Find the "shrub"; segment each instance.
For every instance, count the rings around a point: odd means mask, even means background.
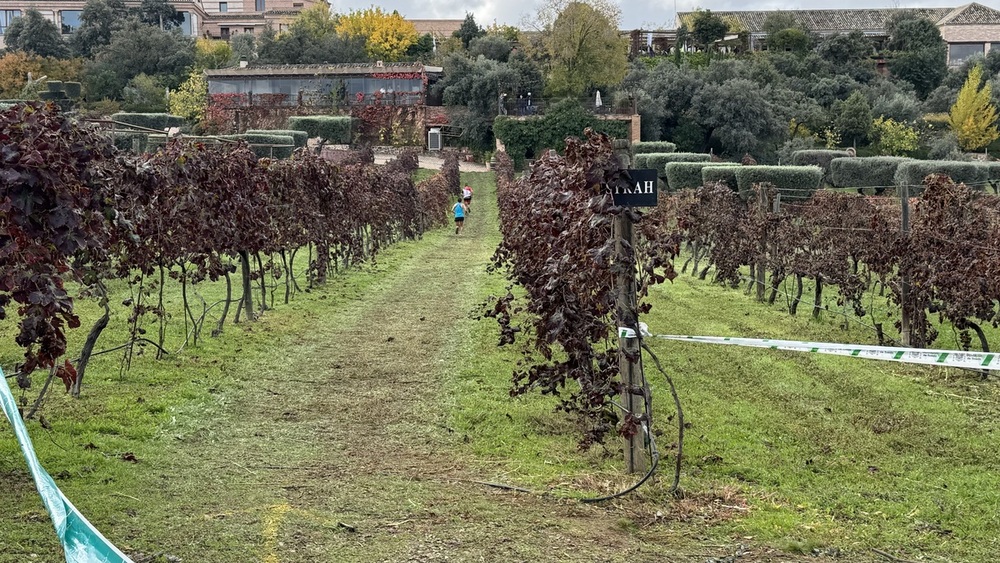
[[[82,88],[82,84],[79,82],[64,82],[63,86],[67,97],[75,99],[81,97]]]
[[[879,156],[881,157],[837,158],[831,161],[830,168],[830,178],[833,185],[839,187],[876,187],[883,188],[894,185],[894,177],[899,164],[912,160],[904,157]]]
[[[916,130],[902,122],[898,122],[890,118],[879,117],[872,122],[872,135],[876,139],[875,148],[883,155],[904,156],[919,148],[919,136]]]
[[[928,146],[927,158],[931,160],[949,160],[960,161],[969,160],[969,156],[962,152],[958,144],[958,140],[954,133],[949,131],[940,136],[929,141]]]
[[[243,140],[251,145],[251,148],[258,158],[286,158],[290,157],[294,150],[294,141],[292,137],[287,135],[276,135],[266,134],[246,133],[246,134],[223,136],[219,138],[233,140]],[[263,146],[263,145],[288,145],[279,147]]]
[[[745,198],[752,194],[754,184],[769,183],[775,186],[782,194],[782,199],[807,199],[820,185],[823,175],[823,170],[816,166],[765,166],[741,166],[734,169],[740,195]]]
[[[975,189],[982,189],[989,178],[990,169],[979,163],[971,162],[937,160],[910,160],[899,165],[894,178],[896,185],[920,186],[928,175],[936,173],[947,175],[957,183],[964,183]]]
[[[1000,193],[1000,174],[1000,162],[984,162],[979,165],[985,168],[989,184],[993,189],[995,193]]]
[[[112,115],[111,119],[119,122],[161,131],[168,128],[185,126],[187,123],[183,117],[164,113],[132,113],[120,112]]]
[[[657,170],[657,174],[661,177],[665,175],[665,164],[673,162],[709,162],[711,158],[710,154],[692,153],[644,153],[642,154],[636,154],[633,166],[637,169],[653,169]]]
[[[632,144],[632,150],[633,154],[662,153],[675,153],[678,146],[674,143],[663,141],[648,141],[646,142],[636,142]]]
[[[271,135],[288,136],[293,138],[295,147],[305,147],[308,141],[309,135],[306,131],[296,130],[254,130],[246,130],[246,134]]]
[[[726,166],[712,165],[701,168],[702,180],[703,185],[711,183],[720,182],[724,183],[734,191],[738,189],[738,183],[736,174],[737,170],[737,166]]]
[[[511,116],[498,116],[493,123],[493,132],[496,138],[504,144],[507,152],[513,160],[516,168],[521,168],[527,159],[537,158],[549,149],[563,149],[567,137],[581,137],[587,127],[616,139],[629,139],[630,122],[618,119],[600,119],[581,107],[575,100],[568,99],[553,104],[547,108],[544,115],[525,118],[518,118]]]
[[[121,150],[142,153],[146,152],[149,148],[149,134],[138,131],[117,131],[113,133],[113,142],[116,147]]]
[[[288,130],[305,131],[310,138],[319,137],[325,142],[333,144],[350,144],[352,136],[353,118],[346,116],[293,116],[288,118],[287,125]]]
[[[703,169],[710,167],[715,167],[724,168],[736,166],[736,163],[689,162],[670,162],[665,165],[665,173],[667,180],[668,190],[673,191],[698,188],[703,185]]]
[[[830,174],[830,165],[832,160],[836,158],[841,158],[850,157],[850,152],[843,150],[815,149],[817,150],[800,150],[792,153],[791,164],[797,166],[819,166],[824,172],[824,179],[828,179]]]

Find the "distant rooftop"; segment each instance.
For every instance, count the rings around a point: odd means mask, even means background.
[[[464,21],[464,19],[408,19],[413,24],[420,35],[430,34],[439,39],[451,37],[453,33],[459,29]]]
[[[442,73],[443,67],[427,66],[421,63],[403,62],[401,63],[384,63],[380,66],[376,63],[311,64],[265,65],[252,65],[245,67],[234,67],[206,70],[205,74],[209,77],[280,76],[314,76],[371,74],[391,72],[413,72]]]
[[[762,33],[764,24],[770,15],[777,13],[789,14],[806,29],[817,32],[879,31],[885,30],[891,17],[901,12],[911,12],[935,22],[938,26],[965,25],[1000,25],[1000,11],[977,3],[972,3],[954,8],[912,8],[799,10],[718,11],[712,11],[712,14],[737,23],[745,30],[751,33]],[[680,12],[677,17],[682,21],[695,12]]]

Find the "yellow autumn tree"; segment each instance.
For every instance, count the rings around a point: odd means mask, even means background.
[[[83,70],[83,59],[58,59],[47,57],[42,57],[21,51],[11,51],[0,57],[0,99],[6,99],[19,98],[27,82],[29,72],[33,79],[38,80],[44,76],[49,80],[70,81],[76,82],[80,80]]]
[[[208,85],[206,77],[202,71],[194,70],[189,75],[188,79],[176,90],[171,92],[169,98],[169,109],[172,114],[181,116],[199,123],[204,117],[208,100]]]
[[[966,150],[978,150],[988,145],[1000,137],[1000,132],[997,127],[997,109],[991,102],[991,86],[989,82],[982,84],[982,65],[977,65],[970,70],[967,80],[959,93],[958,99],[951,109],[949,116],[949,124],[956,136],[960,147]]]
[[[336,32],[336,21],[333,17],[328,4],[324,2],[320,2],[302,11],[295,19],[292,24],[292,28],[300,29],[313,38],[321,38]]]
[[[204,38],[197,38],[195,45],[195,68],[198,70],[223,68],[229,65],[233,57],[233,52],[229,42],[221,40],[215,40]]]
[[[363,10],[353,11],[339,17],[336,29],[337,34],[352,37],[363,37],[366,42],[366,52],[372,58],[388,62],[401,60],[410,46],[417,42],[419,36],[414,25],[402,17],[398,12],[387,13],[374,6]]]
[[[29,71],[36,80],[42,75],[41,68],[41,58],[22,51],[12,51],[0,57],[0,98],[17,98],[27,82],[27,78]]]

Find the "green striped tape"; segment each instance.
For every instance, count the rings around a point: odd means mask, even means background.
[[[72,504],[65,496],[39,462],[26,428],[16,405],[15,399],[0,368],[0,406],[13,427],[15,435],[44,504],[54,524],[55,530],[64,549],[67,563],[132,563],[132,561],[105,538]]]
[[[896,362],[980,370],[1000,370],[1000,361],[996,361],[998,355],[993,353],[876,346],[834,343],[822,343],[787,340],[679,335],[655,335],[656,338],[679,341],[738,346],[827,354]]]

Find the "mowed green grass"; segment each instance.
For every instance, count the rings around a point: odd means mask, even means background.
[[[676,429],[671,426],[674,409],[664,380],[647,361],[647,376],[652,382],[660,450],[665,453],[659,482],[636,493],[624,525],[635,525],[638,539],[661,542],[666,528],[721,541],[760,544],[795,553],[849,553],[866,558],[874,547],[897,554],[960,561],[990,561],[1000,548],[1000,457],[995,455],[1000,399],[995,380],[983,381],[979,373],[828,356],[647,339],[678,386],[687,422],[682,486],[692,501],[673,502],[664,494],[672,467]],[[593,496],[627,486],[617,442],[585,452],[575,450],[573,421],[547,414],[556,401],[539,397],[503,399],[510,379],[487,374],[509,375],[521,355],[512,349],[495,351],[496,324],[487,319],[471,328],[469,364],[456,374],[456,428],[466,435],[476,456],[508,460],[497,468],[495,478],[569,497]],[[874,344],[874,331],[862,324],[847,321],[835,307],[812,319],[809,287],[797,317],[789,316],[781,300],[768,307],[744,293],[686,275],[652,290],[653,312],[644,318],[655,334],[763,337]],[[483,294],[504,292],[504,281],[497,276]],[[940,345],[954,345],[954,336],[943,326]],[[827,287],[827,300],[836,297]]]
[[[755,500],[746,516],[730,525],[732,532],[770,541],[827,545],[843,548],[890,547],[911,554],[926,552],[957,560],[987,561],[997,551],[1000,526],[1000,460],[994,455],[999,397],[994,382],[982,382],[978,373],[809,354],[660,341],[653,345],[680,385],[692,424],[688,462],[694,482],[734,484]],[[871,341],[872,335],[840,329],[841,320],[826,312],[818,319],[788,316],[781,307],[761,305],[739,292],[684,278],[654,291],[655,308],[647,320],[654,333],[773,337],[835,342]]]
[[[655,399],[655,425],[664,459],[659,479],[622,500],[607,504],[608,517],[633,536],[636,545],[654,552],[675,546],[679,553],[703,553],[711,546],[748,546],[797,554],[840,549],[849,561],[871,561],[873,547],[907,558],[944,561],[992,561],[1000,548],[1000,465],[994,444],[1000,400],[994,381],[982,381],[978,373],[773,351],[650,340],[650,344],[678,385],[687,422],[682,500],[666,494],[673,457],[672,403],[662,378],[646,363]],[[219,425],[240,426],[242,420],[225,418],[250,391],[278,378],[309,378],[309,374],[283,371],[290,353],[310,354],[299,341],[319,323],[342,323],[364,314],[364,299],[422,249],[419,241],[395,246],[372,265],[333,278],[325,289],[299,294],[290,305],[280,304],[257,323],[228,327],[224,336],[179,350],[183,331],[177,284],[170,284],[169,358],[155,362],[148,351],[121,375],[118,353],[94,359],[82,400],[71,399],[57,387],[43,410],[51,430],[29,423],[41,461],[67,495],[105,534],[128,547],[190,543],[193,554],[258,553],[263,516],[225,508],[275,502],[242,458],[229,456]],[[495,322],[470,305],[504,293],[507,282],[497,273],[452,304],[468,309],[465,319],[452,326],[440,363],[445,392],[425,408],[444,412],[447,428],[440,429],[448,454],[472,468],[482,479],[529,488],[560,504],[570,499],[603,494],[628,486],[635,478],[622,473],[620,443],[579,451],[573,420],[554,411],[555,399],[537,395],[509,398],[510,377],[521,357],[517,347],[497,349]],[[759,304],[746,294],[685,276],[652,290],[653,312],[644,319],[654,333],[781,337],[806,340],[872,342],[871,332],[857,327],[845,332],[838,314],[788,316],[782,307]],[[58,545],[9,431],[0,428],[0,476],[6,484],[0,516],[0,561],[59,561]],[[499,243],[487,174],[470,174],[477,196],[470,219],[490,224],[483,244]],[[281,450],[291,466],[316,454],[303,441],[289,440],[265,445]],[[10,321],[0,328],[0,361],[8,370],[18,357]],[[190,517],[203,515],[236,523],[214,527],[214,536],[190,527]],[[114,322],[98,348],[122,343],[125,331]],[[155,489],[167,476],[190,480],[190,496],[184,484],[171,483],[169,499]],[[378,497],[372,507],[408,506],[408,499]],[[223,288],[218,284],[197,289],[211,305]],[[97,307],[83,301],[84,329],[97,317]],[[495,519],[518,508],[497,500]],[[216,498],[196,498],[207,480]],[[77,330],[71,349],[79,349],[85,334]],[[119,285],[113,304],[129,294]],[[491,526],[485,522],[462,522],[467,527]],[[450,232],[428,234],[430,243]],[[177,458],[204,450],[193,459]]]

